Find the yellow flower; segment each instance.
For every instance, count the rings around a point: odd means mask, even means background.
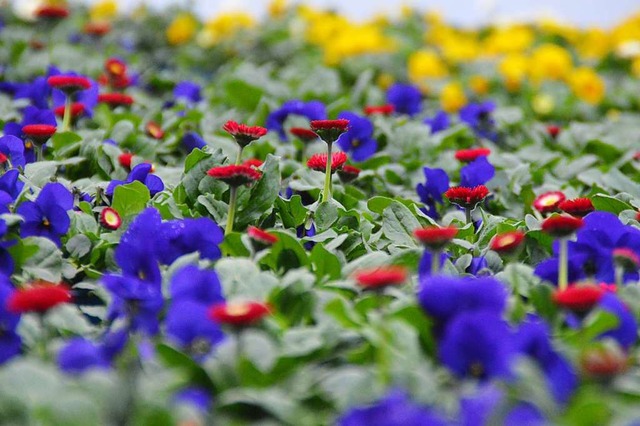
[[[269,8],[268,6],[270,16],[274,17],[283,16],[287,9],[287,0],[272,0],[269,4]]]
[[[580,55],[581,56],[587,59],[599,59],[605,56],[611,50],[611,43],[609,35],[604,30],[597,28],[593,28],[586,31],[581,37],[577,45],[577,49]]]
[[[255,24],[254,18],[249,14],[240,12],[228,13],[222,14],[217,17],[206,22],[202,31],[198,36],[198,44],[203,47],[209,47],[219,42],[219,41],[232,36],[242,29],[253,27]]]
[[[441,106],[444,111],[449,113],[453,113],[459,111],[467,102],[466,96],[462,87],[458,82],[452,82],[445,85],[442,90],[440,96],[440,100]]]
[[[192,39],[196,30],[197,21],[190,13],[179,13],[166,30],[166,36],[169,43],[173,45],[178,45],[186,43]]]
[[[102,21],[109,20],[117,15],[118,7],[116,0],[104,0],[95,4],[90,8],[89,13],[91,21]]]
[[[532,101],[532,108],[537,114],[542,115],[546,115],[551,113],[555,108],[555,102],[553,97],[548,94],[542,93],[535,96]]]
[[[504,54],[514,54],[522,52],[529,48],[532,44],[534,40],[534,34],[531,28],[523,26],[508,26],[510,27],[497,28],[485,39],[483,51],[488,56]]]
[[[571,57],[568,51],[557,45],[548,43],[540,46],[534,50],[530,58],[529,67],[530,75],[533,80],[537,82],[547,79],[554,80],[564,80],[571,71],[573,66]]]
[[[412,53],[408,60],[407,69],[409,78],[412,82],[419,83],[426,79],[445,77],[448,73],[445,65],[435,52],[430,50],[423,50]]]
[[[490,86],[488,79],[483,76],[479,75],[472,75],[469,81],[469,86],[474,93],[478,95],[485,95],[488,93]]]
[[[640,13],[636,13],[625,20],[613,29],[611,36],[613,45],[617,48],[625,44],[637,42],[640,42]]]
[[[632,61],[631,68],[632,72],[635,77],[640,78],[640,56],[638,56]]]
[[[377,78],[376,83],[381,89],[385,90],[389,88],[394,82],[395,81],[392,75],[385,73],[381,73]]]
[[[570,77],[570,85],[575,95],[582,100],[593,105],[600,103],[604,96],[605,92],[605,84],[602,78],[594,71],[590,68],[582,67],[575,70]]]
[[[526,75],[528,67],[528,60],[523,54],[512,54],[505,57],[500,63],[498,67],[498,71],[505,81],[505,84],[508,90],[512,92],[519,90],[522,83]]]

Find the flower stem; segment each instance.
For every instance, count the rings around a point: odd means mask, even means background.
[[[241,163],[241,159],[243,150],[243,147],[241,146],[239,146],[239,150],[237,156],[235,164],[238,165],[242,164]]]
[[[466,224],[472,223],[472,218],[471,214],[472,210],[469,208],[465,208]]]
[[[43,146],[41,145],[36,145],[34,142],[34,149],[36,158],[36,162],[40,162],[44,160],[43,150]]]
[[[624,283],[624,268],[619,265],[615,265],[615,279],[616,285],[618,288],[622,288],[622,286]]]
[[[325,173],[325,182],[322,200],[322,202],[326,202],[331,201],[332,197],[331,189],[332,181],[332,149],[332,143],[327,142],[327,159]]]
[[[431,275],[434,276],[438,274],[440,270],[440,250],[433,250],[431,253],[432,258],[431,259]]]
[[[560,291],[565,290],[568,286],[568,240],[565,238],[561,238],[559,241],[559,257],[558,280],[558,284]]]
[[[71,127],[71,117],[72,97],[69,95],[67,95],[65,101],[64,115],[63,116],[62,131],[65,132],[69,131]]]
[[[39,354],[43,360],[48,361],[48,348],[47,350],[48,343],[48,339],[49,335],[48,330],[43,313],[38,313],[37,316],[38,322],[40,329],[40,335],[37,341],[37,347]]]
[[[233,227],[236,207],[237,195],[237,186],[231,186],[230,188],[229,209],[228,214],[225,234],[229,234],[233,231]]]

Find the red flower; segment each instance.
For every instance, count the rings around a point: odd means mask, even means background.
[[[270,313],[269,307],[265,304],[258,302],[231,302],[229,303],[223,303],[212,306],[209,311],[209,318],[218,323],[238,327],[246,327],[255,324]]]
[[[328,157],[326,153],[316,154],[312,155],[307,162],[307,166],[312,169],[318,171],[326,171]],[[343,152],[340,151],[332,153],[331,169],[332,173],[338,169],[342,167],[347,160],[347,155]]]
[[[568,236],[574,233],[578,229],[582,227],[584,223],[582,218],[563,215],[556,215],[545,219],[542,223],[542,230],[548,234],[560,238]]]
[[[349,165],[345,165],[340,169],[338,171],[338,175],[342,183],[346,184],[356,179],[359,175],[361,171],[359,168]]]
[[[4,165],[7,162],[8,158],[5,154],[1,153],[0,154],[0,164]]]
[[[320,136],[313,131],[309,129],[297,127],[294,127],[289,130],[291,134],[304,142],[310,142],[316,140]]]
[[[259,159],[254,159],[249,159],[243,162],[242,165],[249,166],[249,167],[258,168],[262,166],[263,165],[263,161]]]
[[[315,120],[311,121],[311,130],[315,132],[319,135],[321,139],[328,143],[332,143],[336,141],[341,134],[347,131],[349,124],[349,120],[343,119],[337,119],[335,120]]]
[[[245,184],[249,184],[260,179],[262,175],[261,172],[252,167],[244,165],[230,165],[226,166],[220,166],[212,168],[207,172],[208,175],[216,179],[221,180],[232,186],[239,186]]]
[[[38,281],[30,285],[12,293],[7,300],[7,309],[12,312],[17,313],[32,312],[43,313],[60,304],[71,302],[72,298],[70,289],[67,285],[61,284],[55,284],[43,281]]]
[[[360,271],[353,275],[358,285],[367,289],[379,289],[386,286],[403,284],[407,279],[407,271],[405,268],[398,266],[387,266],[374,269]]]
[[[415,238],[424,245],[432,250],[440,250],[455,238],[458,232],[458,228],[451,226],[446,227],[430,226],[425,228],[415,229],[414,234]]]
[[[254,226],[249,226],[247,232],[248,235],[254,240],[265,245],[273,245],[280,239],[275,235]]]
[[[630,271],[634,271],[640,268],[640,257],[632,250],[628,248],[615,248],[612,253],[614,259],[616,263],[620,265],[626,270]]]
[[[472,209],[488,195],[489,191],[485,185],[479,185],[473,188],[460,186],[449,188],[444,194],[445,196],[450,202],[466,209]]]
[[[62,6],[50,5],[45,5],[40,7],[36,10],[35,14],[38,18],[53,19],[63,19],[69,16],[69,11],[66,7]]]
[[[386,105],[372,106],[366,106],[363,111],[365,115],[390,115],[394,113],[395,112],[395,108],[393,105],[389,104],[384,104]]]
[[[105,61],[104,68],[107,74],[112,78],[122,77],[126,75],[127,67],[126,63],[121,60],[117,58],[110,58]]]
[[[163,138],[164,136],[164,132],[161,127],[160,125],[153,121],[151,121],[147,123],[146,128],[146,133],[151,137],[158,140]]]
[[[85,107],[83,103],[75,102],[71,106],[71,118],[76,119],[83,115],[85,111]],[[54,111],[55,115],[59,117],[63,117],[64,115],[65,106],[63,105],[55,108]]]
[[[245,124],[239,124],[235,121],[229,120],[224,124],[223,129],[228,133],[233,136],[237,143],[243,148],[255,140],[256,140],[267,134],[268,130],[266,128],[258,126],[249,126]]]
[[[133,159],[134,154],[132,153],[121,153],[118,158],[119,164],[123,167],[127,169],[131,169],[132,157]]]
[[[60,75],[56,75],[48,78],[47,83],[52,87],[63,91],[68,94],[70,94],[80,90],[85,90],[91,88],[91,83],[89,79],[85,77],[79,76]]]
[[[133,103],[133,99],[131,96],[121,93],[103,93],[98,96],[98,102],[107,104],[113,108],[119,106],[129,106]]]
[[[586,312],[599,302],[599,301],[605,292],[601,287],[589,284],[587,285],[574,285],[576,284],[568,286],[565,290],[556,290],[553,296],[553,301],[558,305],[569,310],[577,312]]]
[[[57,130],[56,126],[43,124],[33,124],[29,125],[22,126],[22,133],[27,137],[31,139],[35,139],[40,140],[44,139],[45,141],[52,136]]]
[[[497,235],[493,238],[490,244],[490,248],[498,253],[504,254],[508,254],[514,252],[520,246],[524,239],[525,235],[523,232],[517,230],[515,231],[505,232]]]
[[[462,162],[470,162],[480,157],[484,157],[488,156],[491,152],[491,150],[487,148],[475,148],[473,149],[464,149],[456,151],[455,156],[456,159]]]
[[[583,217],[595,210],[591,200],[588,198],[578,198],[570,200],[565,200],[559,203],[558,207],[565,212],[574,216]]]
[[[533,205],[539,212],[544,213],[549,213],[558,210],[559,204],[564,201],[566,197],[563,192],[557,191],[552,191],[540,195],[534,200]]]
[[[110,207],[106,207],[101,211],[100,216],[100,224],[107,229],[113,230],[117,230],[121,226],[122,222],[121,218],[117,211]]]
[[[598,344],[598,345],[587,349],[581,354],[580,361],[581,370],[587,375],[591,377],[605,379],[614,376],[623,372],[627,369],[629,362],[628,355],[617,345],[610,345]]]
[[[83,28],[83,32],[86,34],[98,37],[101,37],[107,34],[111,31],[111,27],[110,23],[106,22],[88,22]]]
[[[549,135],[550,136],[555,139],[559,134],[561,130],[562,129],[558,126],[554,125],[549,125],[546,130]]]

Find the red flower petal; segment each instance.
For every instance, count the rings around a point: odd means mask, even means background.
[[[322,130],[338,130],[343,132],[347,130],[349,124],[349,120],[343,119],[338,119],[334,120],[315,120],[311,121],[311,130],[315,131]]]
[[[61,284],[54,284],[49,282],[39,281],[24,288],[17,290],[11,294],[7,300],[6,305],[8,310],[15,313],[34,312],[43,313],[60,304],[71,302],[72,298],[70,289],[67,285]]]
[[[557,191],[551,191],[540,195],[534,200],[533,205],[539,212],[544,213],[548,213],[553,212],[558,210],[560,203],[564,201],[566,197],[563,192]]]
[[[367,115],[390,115],[394,113],[395,109],[394,105],[388,104],[383,105],[373,106],[366,106],[362,111]]]
[[[220,324],[241,327],[245,327],[253,325],[270,313],[269,307],[265,304],[258,302],[230,302],[214,305],[209,311],[209,317],[214,321]]]
[[[463,208],[472,209],[488,195],[489,191],[487,187],[483,185],[479,185],[473,188],[460,186],[449,188],[444,194],[447,199],[452,203],[456,204]]]
[[[29,125],[22,126],[22,132],[25,136],[29,137],[42,138],[48,138],[52,136],[57,130],[56,126],[43,124],[33,124]]]
[[[85,111],[85,107],[84,104],[78,102],[74,102],[71,106],[71,117],[75,119],[83,115]],[[54,110],[55,115],[59,117],[63,117],[65,108],[64,105],[62,106],[56,107]]]
[[[475,148],[473,149],[465,149],[456,151],[455,156],[456,159],[462,162],[470,162],[480,157],[484,157],[488,156],[491,152],[491,150],[487,148]]]
[[[581,218],[577,217],[562,215],[556,215],[545,219],[542,223],[542,230],[547,233],[556,237],[565,237],[570,235],[583,226],[584,222]]]
[[[275,235],[254,226],[249,226],[247,230],[247,234],[254,240],[263,244],[268,245],[273,245],[280,239]]]
[[[497,235],[491,240],[490,247],[492,250],[502,254],[507,254],[512,252],[516,250],[524,240],[525,235],[522,231],[514,231],[506,232]]]
[[[387,266],[374,269],[360,271],[354,274],[354,278],[359,286],[369,289],[376,289],[391,285],[399,285],[404,283],[407,279],[408,274],[405,268],[397,266]]]
[[[146,128],[146,133],[151,137],[158,140],[163,138],[164,136],[164,132],[159,124],[155,122],[151,121],[147,123]]]
[[[304,142],[309,142],[318,139],[319,137],[315,132],[309,129],[297,127],[294,127],[289,130],[291,134],[298,138]]]
[[[48,78],[47,82],[51,87],[59,89],[64,91],[68,91],[85,90],[91,88],[91,83],[89,79],[85,77],[79,76],[56,75]]]
[[[260,179],[263,173],[250,166],[242,165],[229,165],[227,166],[219,166],[211,169],[206,173],[210,176],[216,179],[222,180],[231,186],[239,186],[245,184],[249,184]]]
[[[46,5],[40,7],[36,10],[35,15],[40,18],[51,19],[61,19],[65,18],[69,16],[69,11],[66,7],[62,6],[50,5]]]
[[[106,207],[101,211],[100,216],[100,224],[104,227],[111,230],[116,230],[122,225],[122,220],[118,212],[114,209],[110,207]]]
[[[421,228],[414,231],[415,238],[427,247],[433,250],[440,250],[450,242],[457,235],[458,229],[452,226],[446,227],[431,226],[429,227]]]
[[[312,169],[318,171],[326,171],[328,155],[325,153],[321,154],[316,154],[310,157],[307,162],[307,166]],[[348,159],[347,155],[344,152],[338,151],[333,153],[332,154],[331,165],[331,169],[332,173],[341,168]]]
[[[564,290],[557,290],[553,295],[553,300],[557,305],[576,312],[583,312],[587,311],[597,304],[605,292],[603,289],[598,286],[588,284],[590,285],[571,285]]]
[[[570,200],[565,200],[559,203],[558,207],[565,212],[574,216],[584,217],[589,213],[593,212],[595,209],[592,202],[589,198],[578,198]]]
[[[98,96],[98,102],[107,104],[111,107],[124,106],[129,106],[133,104],[133,99],[131,96],[121,93],[103,93]]]

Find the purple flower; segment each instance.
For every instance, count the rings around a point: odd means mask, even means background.
[[[498,137],[495,127],[495,123],[490,114],[495,110],[495,103],[491,101],[487,101],[482,103],[471,103],[462,108],[459,113],[460,120],[470,126],[477,136],[496,142]]]
[[[420,261],[418,271],[420,279],[427,277],[431,275],[432,259],[432,254],[430,250],[424,250],[422,257]],[[440,258],[439,267],[442,268],[446,261],[449,256],[445,252],[440,253]]]
[[[190,81],[180,81],[174,88],[173,93],[175,100],[183,100],[187,102],[196,103],[202,100],[201,91],[201,86],[197,84]]]
[[[36,78],[30,83],[17,83],[14,89],[14,99],[29,99],[34,107],[44,109],[49,107],[49,103],[48,101],[52,91],[51,87],[47,84],[47,77],[54,74],[50,74],[51,71],[57,71],[55,68],[51,67],[47,76],[41,76]]]
[[[0,153],[6,156],[12,167],[25,167],[24,144],[23,140],[18,137],[11,135],[6,135],[1,137],[0,138]]]
[[[7,276],[1,274],[0,279],[0,365],[17,355],[21,352],[22,341],[16,330],[20,319],[20,315],[8,311],[6,307],[7,300],[14,291],[14,289]]]
[[[112,296],[112,301],[107,314],[108,320],[113,321],[118,318],[126,318],[128,322],[128,328],[132,331],[141,331],[150,335],[155,335],[158,331],[158,316],[163,307],[163,297],[161,291],[160,284],[152,282],[140,280],[134,276],[127,275],[123,276],[111,275],[105,275],[102,279],[103,283]]]
[[[74,101],[84,105],[84,114],[89,117],[93,117],[93,110],[98,103],[99,86],[97,82],[89,78],[91,85],[89,89],[79,91],[74,94]],[[65,106],[66,96],[60,89],[53,89],[52,94],[53,107],[55,108]],[[50,74],[51,75],[80,76],[80,74],[73,72],[67,72],[63,73],[59,72]]]
[[[421,110],[422,95],[420,91],[415,85],[396,83],[389,88],[386,95],[388,103],[394,106],[396,113],[412,116],[420,112]]]
[[[448,115],[445,111],[439,111],[434,117],[425,119],[424,123],[430,126],[431,134],[434,134],[447,129],[450,125],[450,119]]]
[[[183,389],[175,395],[174,400],[178,403],[183,403],[191,405],[197,409],[202,412],[207,412],[211,407],[213,399],[210,393],[206,389],[195,387],[189,387],[184,389]]]
[[[162,229],[163,237],[166,241],[166,248],[159,254],[159,258],[162,263],[169,264],[182,255],[198,251],[201,257],[212,260],[220,259],[221,253],[219,245],[223,240],[224,236],[222,229],[212,220],[208,218],[198,218],[194,219],[171,220],[162,224]]]
[[[206,145],[206,143],[198,133],[194,132],[186,132],[182,138],[181,143],[182,147],[189,153],[197,148],[200,149],[204,148]]]
[[[105,355],[102,348],[98,345],[82,337],[76,337],[67,342],[65,346],[60,351],[57,358],[58,364],[62,371],[71,374],[79,374],[93,368],[102,369],[109,367],[109,361]]]
[[[197,359],[200,359],[209,353],[213,347],[224,339],[224,334],[219,325],[209,319],[208,314],[210,307],[206,304],[195,301],[187,300],[179,300],[172,303],[168,311],[166,319],[166,332],[170,339],[175,342],[184,350]]]
[[[26,201],[20,204],[17,209],[17,213],[24,217],[24,221],[21,226],[21,237],[36,236],[47,237],[59,246],[61,245],[60,237],[68,232],[70,225],[70,219],[67,212],[73,208],[73,195],[61,183],[48,183],[43,188],[35,201]]]
[[[436,209],[436,203],[443,204],[443,194],[449,187],[449,178],[446,172],[443,169],[423,167],[423,172],[425,176],[426,182],[417,185],[416,190],[421,201],[425,206],[422,210],[429,216],[433,218],[438,218],[439,216]]]
[[[627,349],[634,345],[638,339],[638,324],[633,314],[627,305],[617,296],[611,293],[605,293],[597,306],[603,310],[613,314],[618,318],[618,324],[612,329],[602,334],[600,337],[609,337],[614,339],[622,346]]]
[[[367,118],[348,111],[342,111],[337,118],[350,120],[348,130],[339,137],[337,143],[343,151],[350,153],[351,159],[358,162],[366,160],[375,154],[378,146],[376,141],[373,137],[374,127],[372,123]]]
[[[24,183],[19,178],[20,174],[18,170],[12,169],[5,172],[0,178],[0,192],[3,192],[9,195],[13,202],[19,195],[24,187]]]
[[[479,185],[483,185],[490,181],[495,176],[495,169],[485,156],[481,156],[461,168],[460,173],[461,180],[460,185],[467,187],[474,187]]]
[[[178,270],[172,278],[170,286],[170,293],[173,301],[192,301],[207,305],[211,305],[224,302],[221,285],[218,277],[215,271],[201,270],[193,265],[187,265]]]
[[[339,419],[337,424],[341,426],[422,426],[426,425],[433,426],[442,426],[447,425],[446,420],[433,410],[427,407],[421,406],[410,400],[406,394],[402,391],[394,390],[381,400],[372,405],[363,407],[357,407],[350,410]]]
[[[282,141],[287,141],[287,136],[284,127],[284,123],[289,115],[294,115],[306,117],[310,120],[322,120],[327,118],[327,114],[326,109],[323,103],[319,101],[314,101],[304,102],[300,100],[291,100],[286,102],[278,109],[270,113],[266,120],[266,127],[271,131],[276,131]]]
[[[151,197],[164,190],[164,185],[162,181],[158,176],[151,174],[152,164],[148,163],[141,163],[133,168],[125,181],[117,180],[112,180],[105,191],[107,195],[112,196],[115,189],[118,186],[130,183],[134,181],[138,181],[144,184],[149,189]]]
[[[545,420],[541,412],[534,406],[527,402],[519,402],[514,405],[507,399],[502,391],[493,385],[484,385],[479,388],[474,396],[470,398],[463,398],[461,401],[459,424],[463,426],[487,426],[495,424],[499,424],[507,426],[540,426],[548,424]]]

